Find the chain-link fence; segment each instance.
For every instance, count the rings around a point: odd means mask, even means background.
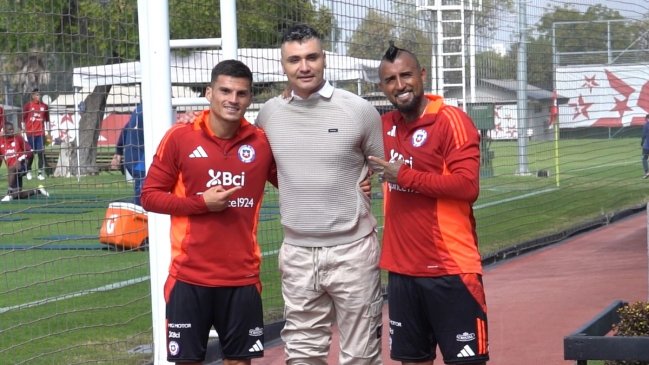
[[[327,61],[326,78],[336,86],[363,96],[383,112],[392,108],[376,87],[378,63],[390,41],[415,53],[428,74],[426,89],[467,110],[481,132],[481,194],[474,207],[482,256],[496,259],[503,250],[542,244],[552,237],[604,221],[617,212],[644,206],[649,195],[641,161],[640,138],[645,115],[649,114],[649,6],[643,2],[616,1],[463,0],[391,1],[384,0],[280,1],[241,0],[236,2],[238,57],[254,71],[254,102],[245,116],[253,122],[262,103],[285,90],[286,82],[279,60],[279,41],[283,30],[296,22],[309,23],[322,33]],[[0,195],[0,345],[0,357],[13,364],[88,363],[138,364],[152,361],[151,302],[163,294],[150,292],[147,244],[146,214],[133,205],[135,178],[125,164],[113,163],[122,131],[140,101],[155,106],[157,100],[142,100],[141,72],[151,65],[140,63],[139,22],[151,20],[139,13],[136,0],[0,0],[0,102],[4,119],[16,127],[16,138],[39,132],[33,121],[43,122],[44,152],[33,156],[31,180],[24,174],[21,189],[28,196]],[[171,49],[171,92],[176,120],[188,120],[207,105],[204,98],[211,68],[224,57],[221,49],[211,40],[204,45]],[[258,239],[261,248],[264,309],[267,323],[282,321],[283,310],[276,256],[282,239],[276,188],[268,186],[259,216]],[[172,40],[222,38],[219,1],[169,0],[169,29]],[[373,183],[373,210],[382,226],[382,198],[380,185]],[[8,149],[3,147],[4,160],[0,173],[0,190],[8,189]],[[144,116],[145,129],[163,125]],[[40,103],[33,104],[33,90],[40,92]],[[48,117],[39,112],[47,104]]]

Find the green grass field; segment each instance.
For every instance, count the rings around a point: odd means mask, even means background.
[[[152,343],[148,252],[110,250],[97,243],[97,237],[108,203],[129,198],[133,190],[120,173],[111,172],[77,179],[51,178],[44,182],[52,197],[0,203],[0,359],[10,359],[13,364],[68,364],[88,362],[107,364],[143,364],[150,359],[150,354],[128,353],[137,346]],[[649,196],[649,181],[641,179],[640,152],[635,139],[562,140],[559,149],[559,174],[557,180],[554,142],[529,142],[527,159],[529,174],[520,174],[518,148],[515,142],[494,142],[490,147],[494,154],[492,177],[481,178],[481,196],[474,206],[482,255],[489,255],[522,242],[549,235],[622,210],[646,204]],[[258,236],[264,256],[262,266],[263,296],[267,324],[280,319],[283,311],[276,255],[282,240],[276,191],[269,187],[261,213]],[[383,220],[379,185],[374,183],[373,209],[381,227]],[[0,168],[0,191],[6,190],[6,169]],[[539,170],[549,171],[549,177],[536,177]],[[38,186],[37,181],[25,181],[27,188]]]

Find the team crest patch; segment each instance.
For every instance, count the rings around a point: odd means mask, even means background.
[[[422,146],[425,142],[427,138],[427,132],[423,129],[418,129],[420,130],[415,131],[412,137],[412,144],[414,147],[418,147]]]
[[[253,147],[249,145],[243,145],[239,147],[238,152],[238,156],[240,160],[241,161],[245,163],[251,163],[255,158],[255,151]]]
[[[175,341],[170,341],[168,345],[169,354],[173,356],[176,356],[179,352],[179,344]]]

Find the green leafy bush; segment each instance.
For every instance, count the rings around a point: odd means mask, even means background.
[[[637,302],[621,307],[618,311],[621,320],[613,327],[614,335],[617,336],[649,336],[649,302]],[[649,362],[643,361],[606,361],[604,365],[649,365]]]

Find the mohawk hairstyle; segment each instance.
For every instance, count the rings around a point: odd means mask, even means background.
[[[389,42],[389,47],[382,58],[384,60],[386,60],[392,63],[393,63],[397,56],[400,50],[399,48],[394,45],[394,41],[392,40],[390,41]]]
[[[421,68],[419,61],[415,54],[410,51],[406,49],[400,48],[394,45],[394,41],[390,39],[389,43],[389,47],[386,51],[382,58],[382,61],[387,61],[393,63],[399,55],[404,53],[410,55],[416,62],[418,68]]]

